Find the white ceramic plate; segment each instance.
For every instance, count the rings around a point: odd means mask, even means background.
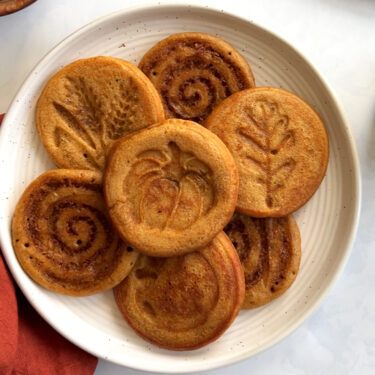
[[[358,220],[360,201],[360,182],[358,161],[353,140],[343,113],[327,84],[305,58],[279,37],[246,20],[211,9],[178,5],[164,5],[153,7],[147,6],[127,9],[102,18],[77,31],[52,50],[31,73],[14,100],[2,126],[0,141],[0,231],[1,245],[9,266],[17,282],[31,303],[47,321],[68,339],[90,352],[107,360],[133,368],[152,371],[176,373],[206,370],[234,363],[266,349],[283,338],[302,323],[316,308],[343,268],[353,242]],[[188,352],[174,352],[160,349],[143,341],[126,325],[115,305],[111,291],[84,298],[72,298],[48,292],[31,281],[19,266],[12,249],[10,233],[11,219],[16,203],[27,185],[41,173],[54,167],[45,152],[37,135],[33,118],[36,101],[45,83],[58,69],[76,59],[99,55],[117,56],[137,64],[144,53],[158,41],[170,34],[182,31],[200,31],[215,34],[228,41],[241,52],[251,65],[258,85],[268,85],[287,89],[302,97],[316,109],[326,124],[330,141],[330,158],[326,176],[317,193],[296,215],[302,237],[302,261],[300,271],[294,285],[282,297],[263,307],[252,311],[242,311],[229,329],[218,341],[200,350]]]

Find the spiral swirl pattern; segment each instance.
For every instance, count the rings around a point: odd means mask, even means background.
[[[206,118],[219,103],[227,97],[238,91],[255,86],[251,70],[245,59],[230,45],[221,39],[208,34],[200,33],[182,33],[173,35],[157,44],[144,56],[139,65],[140,69],[148,76],[160,94],[162,98],[167,118],[180,118],[194,121],[202,124]]]
[[[106,208],[101,191],[101,174],[96,172],[71,170],[57,170],[47,172],[38,178],[30,185],[21,198],[16,209],[13,221],[13,241],[16,254],[25,271],[36,281],[48,289],[70,295],[88,295],[108,289],[120,282],[128,274],[137,257],[137,253],[123,244],[112,227],[106,212]]]
[[[254,308],[265,304],[269,302],[282,294],[291,286],[297,275],[301,255],[299,230],[293,217],[291,216],[280,218],[267,218],[259,219],[236,213],[224,230],[231,240],[238,253],[245,275],[245,300],[243,306],[244,309]]]

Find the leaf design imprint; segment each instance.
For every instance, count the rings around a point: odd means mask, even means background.
[[[176,143],[170,142],[166,149],[160,150],[153,149],[142,152],[138,155],[129,172],[125,183],[128,199],[133,202],[136,215],[141,222],[150,226],[162,229],[170,228],[177,229],[186,229],[202,216],[206,214],[214,202],[214,192],[212,188],[212,173],[209,167],[190,153],[182,151]]]
[[[257,178],[258,182],[264,185],[266,190],[266,196],[265,200],[268,207],[272,207],[274,203],[272,197],[273,193],[284,186],[296,164],[295,160],[287,155],[286,151],[294,144],[295,138],[293,132],[288,129],[289,117],[281,113],[278,104],[265,101],[257,101],[253,107],[247,109],[245,121],[245,125],[240,126],[237,130],[237,134],[246,141],[245,156],[247,160],[251,162],[254,168],[257,172]]]

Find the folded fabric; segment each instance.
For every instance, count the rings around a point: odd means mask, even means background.
[[[8,271],[0,254],[0,371],[0,375],[86,375],[93,374],[97,365],[97,358],[85,352],[62,337],[40,317],[27,301],[15,284]],[[0,125],[4,116],[0,113]]]

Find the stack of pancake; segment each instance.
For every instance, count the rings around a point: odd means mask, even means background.
[[[138,68],[123,60],[111,57],[97,57],[76,61],[57,72],[47,83],[39,99],[36,110],[36,126],[45,149],[59,168],[45,173],[30,184],[17,205],[12,224],[13,245],[20,264],[33,279],[47,289],[72,296],[84,296],[113,288],[116,302],[126,321],[139,335],[158,346],[173,350],[189,350],[199,348],[217,339],[231,324],[240,310],[262,306],[284,293],[297,277],[301,256],[300,233],[292,214],[309,200],[323,180],[328,161],[328,140],[324,124],[312,108],[299,97],[282,89],[256,86],[249,64],[231,45],[215,36],[201,33],[181,33],[169,37],[152,47],[142,59]]]

